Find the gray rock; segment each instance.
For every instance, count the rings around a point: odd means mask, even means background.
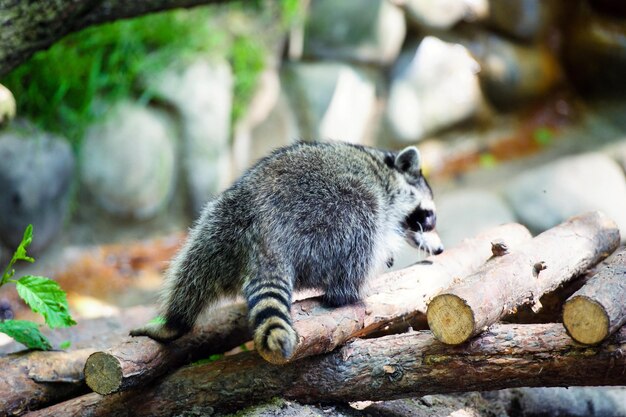
[[[81,169],[83,184],[101,207],[115,215],[143,219],[153,216],[168,203],[173,191],[176,177],[175,148],[173,140],[175,133],[165,114],[136,104],[123,102],[116,105],[102,122],[92,126],[87,131],[81,154]]]
[[[317,0],[310,3],[309,14],[305,28],[304,43],[304,52],[305,56],[354,61],[364,63],[389,64],[397,57],[404,39],[406,30],[404,16],[401,10],[391,2],[384,0],[353,0],[349,1]]]
[[[525,388],[513,390],[524,416],[530,417],[535,416],[558,416],[581,417],[613,417],[626,416],[626,387],[574,387],[564,388],[556,387],[554,388]]]
[[[281,93],[278,97],[267,117],[259,123],[254,125],[237,125],[233,148],[233,163],[236,170],[236,176],[239,176],[246,169],[261,158],[267,155],[273,150],[281,146],[285,146],[295,142],[300,136],[295,115],[292,110],[285,95]]]
[[[16,113],[16,104],[15,99],[13,95],[10,90],[1,84],[0,85],[0,127],[6,124],[15,117]]]
[[[602,149],[602,152],[617,161],[621,166],[623,171],[626,172],[626,138],[607,146]]]
[[[48,246],[61,229],[66,214],[75,162],[71,149],[67,141],[38,130],[30,126],[18,126],[0,134],[0,208],[0,241],[11,248],[17,247],[28,224],[33,224],[34,238],[29,250],[36,254]]]
[[[419,28],[441,29],[446,30],[451,28],[460,21],[470,21],[481,20],[487,16],[489,4],[487,0],[406,0],[402,7],[405,9],[408,20]]]
[[[183,155],[185,172],[191,196],[191,204],[195,213],[199,212],[206,201],[226,187],[232,180],[229,143],[232,105],[233,76],[229,64],[223,61],[211,62],[200,60],[182,68],[176,65],[150,80],[149,88],[162,98],[176,106],[181,115],[184,138]]]
[[[296,117],[283,91],[281,91],[280,78],[278,71],[274,69],[268,69],[260,76],[256,91],[247,108],[246,114],[237,123],[234,130],[233,147],[233,160],[234,176],[239,176],[246,169],[259,159],[265,156],[275,148],[292,143],[299,138],[299,132]]]
[[[533,232],[540,232],[556,225],[571,216],[592,210],[601,210],[616,222],[620,229],[622,240],[626,239],[626,180],[622,171],[618,164],[607,156],[597,153],[588,153],[559,160],[520,175],[509,182],[503,192],[521,222],[527,225]]]
[[[483,101],[477,75],[479,66],[463,45],[444,42],[437,38],[429,36],[423,39],[417,48],[410,51],[411,57],[407,66],[392,80],[386,112],[386,118],[390,133],[403,142],[413,142],[441,129],[448,127],[471,117],[478,112]]]
[[[562,71],[557,60],[549,50],[542,46],[523,46],[493,35],[489,35],[478,40],[472,47],[472,52],[480,64],[480,81],[485,94],[493,104],[501,108],[508,109],[545,95],[559,83],[562,75]]]
[[[369,72],[342,63],[324,62],[322,63],[292,64],[287,67],[282,75],[286,92],[290,102],[296,113],[302,137],[309,140],[324,139],[340,140],[355,143],[368,143],[367,136],[376,105],[376,78]]]
[[[564,62],[571,80],[582,90],[586,93],[602,96],[609,96],[623,99],[626,89],[626,82],[624,82],[624,76],[626,69],[626,19],[595,12],[590,7],[587,2],[582,2],[567,22],[568,27],[564,41]]]
[[[537,39],[547,31],[554,20],[558,11],[559,0],[489,0],[487,24],[493,28],[509,36],[520,40],[531,41]]]
[[[515,221],[515,216],[512,211],[501,197],[495,193],[489,191],[477,189],[466,189],[445,194],[437,198],[437,229],[445,246],[450,247],[460,243],[463,239],[472,237],[494,226]]]

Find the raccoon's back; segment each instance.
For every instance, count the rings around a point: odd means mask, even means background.
[[[380,178],[380,166],[361,150],[349,145],[304,145],[288,148],[265,162],[253,175],[249,184],[256,188],[254,203],[250,206],[255,207],[260,235],[295,262],[295,267],[299,275],[309,277],[313,286],[325,276],[333,274],[345,266],[346,260],[371,254],[374,242],[379,233],[384,202],[384,191]]]

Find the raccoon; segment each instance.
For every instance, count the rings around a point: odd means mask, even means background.
[[[261,160],[218,197],[206,205],[199,219],[190,232],[186,243],[168,269],[162,300],[164,323],[149,325],[131,332],[133,336],[144,335],[165,342],[175,339],[189,331],[202,311],[222,297],[242,293],[248,305],[249,325],[253,331],[255,347],[263,357],[272,362],[283,362],[291,356],[297,341],[290,314],[293,290],[309,288],[324,290],[323,302],[329,306],[341,306],[359,301],[363,284],[386,264],[392,262],[394,248],[404,239],[414,246],[435,254],[444,249],[435,232],[436,217],[431,188],[422,174],[419,150],[412,146],[396,153],[341,142],[319,143],[300,142],[277,150]]]

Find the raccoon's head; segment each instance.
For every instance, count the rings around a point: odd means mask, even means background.
[[[431,188],[422,174],[420,153],[416,147],[410,146],[399,152],[393,160],[393,168],[401,174],[404,180],[403,184],[406,188],[403,197],[406,201],[403,205],[406,209],[401,225],[405,238],[412,246],[433,254],[440,254],[443,250],[443,245],[438,235],[434,230],[436,225],[436,212]]]

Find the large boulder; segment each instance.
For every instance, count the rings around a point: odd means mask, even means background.
[[[482,88],[490,102],[501,108],[508,109],[544,96],[562,80],[562,71],[559,63],[550,50],[543,46],[524,46],[494,35],[487,35],[478,37],[472,46],[472,52],[480,64],[481,69],[479,75]]]
[[[508,36],[523,41],[532,41],[544,36],[554,23],[559,13],[560,0],[488,0],[488,10],[487,25]]]
[[[577,10],[567,22],[564,37],[564,60],[570,77],[577,86],[586,93],[603,96],[612,96],[622,99],[626,91],[626,40],[626,16],[617,17],[613,14],[609,15],[596,12],[590,8],[586,2],[580,2]],[[622,5],[617,7],[626,8]]]
[[[229,64],[224,61],[214,61],[198,60],[186,66],[175,65],[149,80],[149,88],[160,98],[174,105],[181,116],[184,139],[182,150],[185,174],[191,196],[191,205],[194,212],[198,213],[207,200],[221,191],[232,181],[231,158],[229,145],[231,120],[233,85],[233,76]]]
[[[173,191],[176,179],[176,165],[175,130],[165,114],[131,102],[122,102],[113,107],[105,119],[89,128],[86,134],[81,153],[81,171],[83,184],[99,205],[112,214],[124,217],[143,219],[153,216],[169,202]]]
[[[417,47],[410,49],[408,58],[400,60],[402,67],[392,81],[386,111],[386,119],[391,135],[400,142],[414,142],[421,139],[425,136],[470,118],[480,110],[483,100],[477,74],[479,70],[478,64],[470,55],[467,49],[462,45],[445,42],[435,37],[427,36]]]
[[[448,30],[461,21],[472,21],[484,19],[487,15],[489,11],[489,4],[488,0],[404,0],[403,5],[409,22],[413,24],[419,29],[431,29]]]
[[[616,222],[620,229],[622,240],[626,239],[626,180],[620,167],[614,160],[600,153],[588,153],[559,160],[529,171],[508,182],[503,192],[521,222],[525,224],[534,232],[541,232],[558,224],[571,216],[593,210],[601,210]]]
[[[30,248],[35,254],[46,247],[58,233],[66,216],[75,162],[71,148],[66,140],[46,133],[29,126],[17,126],[10,130],[0,133],[0,224],[0,242],[13,249],[20,243],[24,231],[28,224],[33,224],[34,239]]]
[[[304,47],[305,56],[332,59],[346,60],[363,63],[389,64],[395,60],[403,43],[406,31],[404,14],[397,6],[386,0],[353,0],[347,1],[325,0],[316,0],[311,2],[308,17],[305,28]]]
[[[11,120],[15,117],[16,113],[16,104],[15,99],[13,95],[10,90],[1,84],[0,85],[0,126],[6,125]]]
[[[346,64],[332,62],[306,63],[289,65],[282,74],[287,96],[296,114],[303,139],[312,140],[339,140],[355,143],[368,143],[369,128],[372,122],[376,105],[376,78],[370,71],[362,70]]]
[[[246,113],[237,123],[234,130],[233,147],[233,161],[234,175],[238,176],[255,162],[269,153],[275,148],[293,143],[300,137],[296,117],[281,87],[280,76],[276,69],[271,68],[264,71],[260,76],[256,91],[247,108]]]

